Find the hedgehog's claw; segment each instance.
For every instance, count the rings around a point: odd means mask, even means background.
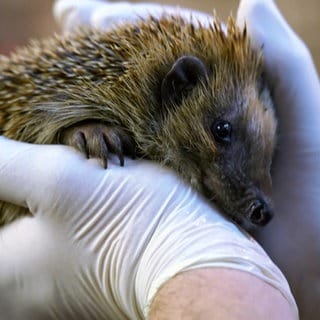
[[[109,151],[108,146],[106,142],[106,138],[104,133],[102,132],[100,132],[98,142],[99,140],[97,147],[98,154],[95,154],[93,151],[92,157],[96,157],[101,159],[103,163],[103,166],[106,170],[108,166],[108,157]]]
[[[107,128],[107,132],[103,133],[105,143],[118,157],[120,162],[120,166],[124,166],[124,154],[123,147],[122,136],[120,132],[118,132],[117,128],[109,127],[111,128]]]
[[[75,148],[77,149],[81,152],[88,158],[89,158],[88,150],[87,148],[86,139],[84,133],[80,131],[77,131],[74,138]]]
[[[86,155],[87,158],[98,158],[102,160],[104,168],[107,168],[109,152],[112,152],[116,154],[120,162],[120,166],[124,166],[124,155],[130,155],[133,159],[136,154],[134,140],[122,128],[99,123],[97,122],[92,122],[88,123],[79,124],[65,130],[61,135],[60,142],[74,147],[81,152]]]

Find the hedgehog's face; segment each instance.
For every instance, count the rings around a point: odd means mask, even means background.
[[[164,129],[167,137],[168,153],[166,161],[169,166],[173,167],[185,177],[196,188],[242,226],[247,227],[254,225],[263,226],[267,224],[273,216],[269,198],[271,188],[270,169],[275,141],[276,123],[270,97],[267,89],[259,83],[258,79],[238,85],[232,80],[221,87],[217,86],[216,79],[211,80],[203,63],[195,57],[182,57],[175,64],[163,82],[162,89],[163,103],[172,108],[167,114]],[[196,85],[197,79],[202,81],[200,85]]]

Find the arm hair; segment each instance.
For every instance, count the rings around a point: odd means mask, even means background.
[[[201,269],[188,271],[180,274],[166,282],[158,291],[152,303],[149,316],[149,320],[194,320],[210,319],[229,320],[235,319],[240,320],[260,320],[264,319],[283,320],[290,320],[296,319],[290,307],[289,303],[279,291],[255,276],[238,270],[221,268],[212,268],[210,269]]]

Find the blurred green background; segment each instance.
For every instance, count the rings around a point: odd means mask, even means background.
[[[51,13],[53,0],[0,0],[0,53],[7,53],[11,51],[18,45],[23,45],[27,43],[30,38],[47,36],[58,30]],[[320,29],[320,0],[276,0],[277,3],[286,18],[300,36],[306,43],[310,49],[318,69],[320,71]],[[143,1],[146,2],[154,2],[178,5],[205,11],[211,13],[213,9],[216,9],[218,15],[224,20],[231,11],[235,15],[239,0],[166,0],[164,1]],[[139,1],[130,1],[134,3]]]

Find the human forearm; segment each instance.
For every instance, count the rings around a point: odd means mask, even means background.
[[[239,320],[286,319],[286,320],[295,319],[289,304],[279,291],[258,278],[247,273],[238,270],[221,268],[203,269],[193,270],[180,274],[167,282],[159,291],[152,303],[149,318],[151,320],[174,319],[195,320],[209,319],[230,320],[235,319]]]

